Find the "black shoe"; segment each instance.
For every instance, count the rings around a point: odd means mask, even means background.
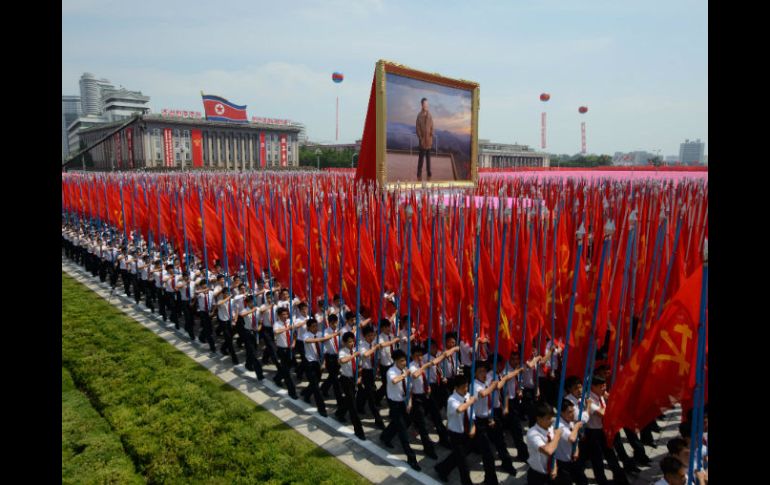
[[[635,474],[640,472],[641,471],[636,465],[634,462],[629,460],[630,461],[623,462],[623,469],[626,473]]]
[[[649,446],[654,449],[658,447],[657,446],[654,440],[650,439],[644,440],[645,439],[641,440],[642,444],[646,446]]]
[[[511,462],[503,464],[502,469],[503,470],[508,473],[514,476],[515,476],[516,472],[516,470],[513,465]]]
[[[375,423],[375,427],[381,430],[383,430],[385,429],[385,425],[383,421],[381,420],[376,420]]]
[[[311,401],[309,396],[307,395],[303,395],[303,399],[307,404],[311,404]]]
[[[393,444],[385,440],[381,434],[379,438],[381,442],[385,445],[386,448],[391,449],[393,448]]]
[[[425,455],[430,458],[436,460],[438,457],[434,449],[430,448],[425,450]]]
[[[446,474],[442,473],[438,466],[434,466],[434,469],[436,472],[441,481],[446,482],[450,481],[449,480],[448,476]]]
[[[421,468],[417,461],[415,457],[409,457],[408,462],[409,466],[416,471],[421,471]]]
[[[365,435],[363,431],[364,430],[360,430],[355,432],[355,436],[359,438],[361,441],[365,441],[366,439]]]
[[[295,391],[294,393],[289,393],[289,395],[292,399],[296,400],[300,399],[299,398]]]
[[[642,455],[636,455],[635,454],[634,459],[637,463],[638,464],[642,466],[649,466],[651,461],[649,457],[645,454],[640,454]]]
[[[324,417],[328,417],[327,411],[322,409],[318,411],[319,415],[323,416]]]
[[[452,450],[451,445],[449,442],[449,441],[444,440],[440,440],[438,444],[446,449]]]

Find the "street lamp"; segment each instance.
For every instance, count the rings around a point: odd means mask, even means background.
[[[317,168],[320,172],[320,158],[319,158],[321,154],[322,153],[320,149],[316,148],[315,152],[314,152],[317,158]]]

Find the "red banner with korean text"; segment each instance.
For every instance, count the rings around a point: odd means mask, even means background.
[[[283,168],[287,165],[287,138],[286,134],[280,134],[280,163]]]
[[[118,168],[122,168],[122,155],[121,146],[120,133],[116,133],[113,137],[114,141],[116,157],[117,166]]]
[[[193,129],[191,133],[192,139],[192,157],[193,167],[203,167],[203,155],[202,134],[201,130],[197,129]]]
[[[165,167],[173,167],[174,162],[173,157],[173,149],[172,130],[169,128],[165,128],[163,131],[164,142],[165,162]]]

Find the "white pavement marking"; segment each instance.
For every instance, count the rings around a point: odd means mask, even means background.
[[[273,383],[265,371],[265,380],[257,381],[255,373],[240,366],[236,368],[228,365],[229,359],[218,354],[214,358],[209,350],[197,341],[191,342],[183,328],[175,329],[172,322],[163,322],[161,317],[152,313],[145,307],[137,308],[133,300],[122,295],[119,288],[114,293],[107,283],[102,283],[71,262],[62,258],[63,271],[132,318],[174,346],[228,384],[271,413],[373,483],[397,481],[401,483],[419,483],[437,485],[438,481],[424,473],[413,470],[400,458],[369,440],[361,441],[355,438],[353,429],[331,418],[318,415],[315,406],[311,406],[301,400],[291,400],[286,391]],[[278,395],[283,399],[275,399]]]
[[[407,466],[405,453],[392,453],[369,438],[378,439],[381,431],[366,424],[370,419],[362,419],[368,441],[361,441],[355,438],[352,428],[333,419],[320,416],[313,407],[301,400],[290,400],[287,391],[275,385],[270,377],[275,374],[270,368],[263,366],[265,377],[264,381],[257,381],[255,373],[242,368],[234,369],[229,358],[209,351],[208,345],[195,340],[191,341],[183,328],[175,329],[172,322],[163,322],[161,317],[143,306],[137,307],[133,299],[123,296],[119,281],[115,291],[63,256],[62,270],[138,322],[161,337],[218,377],[272,413],[282,421],[373,483],[410,483],[439,484],[437,480],[426,473],[435,474],[433,467],[438,461],[421,456],[422,446],[410,439],[410,444],[417,453],[418,461],[425,472],[418,472]],[[631,485],[648,485],[661,478],[660,461],[667,451],[666,442],[677,435],[682,410],[677,407],[665,413],[665,419],[659,421],[661,433],[654,433],[656,448],[645,446],[645,450],[652,462],[649,467],[641,467],[641,473],[627,476]],[[500,483],[508,485],[525,485],[528,465],[514,462],[517,468],[515,477],[498,469],[500,460],[496,459],[497,476]],[[472,482],[483,482],[484,475],[478,455],[468,460]],[[590,462],[585,471],[589,483],[596,484]],[[437,446],[435,450],[440,461],[448,456],[449,451]],[[460,483],[459,474],[453,472],[448,482],[453,485]],[[634,454],[624,437],[624,446],[630,457]],[[612,472],[605,466],[606,477],[612,479]],[[509,447],[512,457],[516,451]],[[394,449],[399,448],[394,441]]]

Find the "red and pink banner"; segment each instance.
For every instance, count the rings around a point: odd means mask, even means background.
[[[203,152],[202,135],[201,130],[197,129],[192,129],[192,157],[193,167],[203,167]]]
[[[117,165],[118,168],[122,168],[122,157],[121,146],[120,133],[116,133],[113,137],[114,138],[115,150]]]
[[[128,163],[130,168],[134,168],[133,145],[133,129],[129,128],[126,132],[127,143],[128,157]]]
[[[287,138],[286,134],[280,134],[280,163],[282,167],[287,166]]]
[[[259,153],[260,165],[262,168],[266,167],[266,154],[265,135],[264,133],[260,133],[260,140]]]

